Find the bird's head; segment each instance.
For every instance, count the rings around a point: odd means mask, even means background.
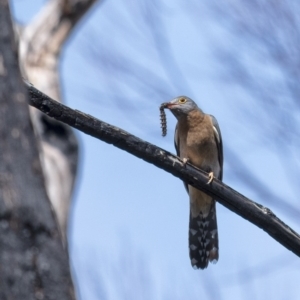
[[[178,119],[189,114],[192,110],[199,109],[196,103],[191,99],[185,96],[180,96],[176,98],[175,98],[169,102],[165,103],[164,106],[166,108],[170,109],[170,110],[174,115],[177,119]]]

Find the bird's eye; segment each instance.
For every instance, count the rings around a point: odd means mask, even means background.
[[[180,98],[179,101],[180,104],[182,104],[186,103],[187,100],[184,98]]]

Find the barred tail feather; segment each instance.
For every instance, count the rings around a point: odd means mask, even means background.
[[[191,213],[190,215],[189,232],[189,251],[190,255],[191,263],[194,269],[203,269],[207,267],[209,262],[216,263],[219,257],[218,237],[215,201],[213,200],[209,214],[204,218],[201,212],[198,216],[193,218]]]

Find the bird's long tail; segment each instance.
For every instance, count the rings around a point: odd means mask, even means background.
[[[207,267],[209,262],[216,263],[219,257],[217,222],[216,215],[215,201],[213,199],[208,215],[204,217],[202,213],[195,217],[194,218],[190,212],[189,233],[189,251],[190,255],[191,263],[194,269],[198,269],[199,268],[203,269]]]

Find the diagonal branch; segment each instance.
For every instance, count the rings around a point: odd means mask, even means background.
[[[58,57],[66,40],[70,35],[78,21],[79,21],[97,0],[51,0],[46,3],[41,11],[32,22],[27,25],[20,31],[19,42],[19,52],[20,60],[24,76],[32,82],[40,89],[58,101],[60,100],[60,90],[58,68],[59,61]]]
[[[49,116],[67,124],[85,133],[128,152],[170,173],[191,185],[218,199],[217,201],[229,209],[262,229],[285,247],[300,257],[300,235],[293,230],[279,219],[271,210],[245,197],[220,181],[216,179],[209,185],[207,185],[208,177],[207,173],[195,167],[188,163],[184,166],[182,161],[176,156],[154,145],[144,141],[119,128],[110,125],[91,116],[70,108],[53,100],[35,88],[30,84],[26,82],[30,96],[30,104],[43,112]]]

